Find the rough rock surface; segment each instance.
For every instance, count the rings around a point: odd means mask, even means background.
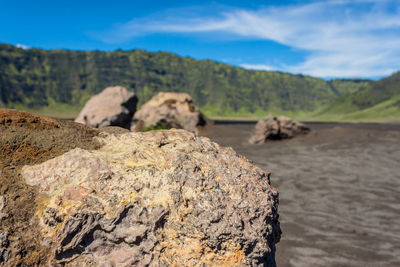
[[[278,117],[271,115],[269,115],[258,121],[255,127],[249,140],[250,143],[255,144],[265,143],[268,139],[273,140],[277,140],[296,137],[296,135],[309,133],[310,129],[302,123],[293,120],[287,117],[283,116]]]
[[[35,214],[40,204],[40,196],[35,188],[27,185],[21,175],[21,168],[25,165],[37,164],[62,154],[74,148],[94,149],[100,146],[92,140],[99,133],[96,129],[85,127],[84,125],[67,121],[58,121],[14,110],[0,109],[0,195],[2,199],[2,205],[0,223],[0,255],[0,265],[4,262],[5,266],[32,266],[44,264],[48,256],[48,248],[42,245],[42,239],[40,235],[40,226],[39,221]]]
[[[138,121],[135,127],[137,131],[151,126],[162,126],[166,128],[171,128],[184,129],[193,132],[197,132],[197,127],[206,125],[212,121],[202,114],[194,104],[190,95],[186,93],[160,92],[141,107],[141,109],[136,112],[134,118]]]
[[[136,112],[137,98],[133,93],[129,92],[126,88],[118,86],[113,87],[107,87],[100,93],[90,98],[76,119],[74,121],[92,127],[98,128],[108,126],[118,126],[129,129],[131,125],[131,121],[134,114]]]
[[[124,132],[111,129],[103,132],[70,122],[62,122],[39,117],[24,113],[12,114],[0,111],[0,127],[7,135],[0,143],[1,155],[1,195],[5,198],[2,212],[9,214],[0,225],[0,261],[8,265],[35,265],[94,266],[204,266],[228,266],[247,265],[274,266],[275,245],[280,239],[280,230],[277,211],[278,193],[270,184],[269,173],[263,171],[229,148],[223,148],[207,139],[183,130],[155,131],[143,133]],[[72,142],[66,144],[70,137]]]

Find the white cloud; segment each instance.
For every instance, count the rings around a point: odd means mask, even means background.
[[[16,47],[21,48],[25,50],[30,49],[30,47],[26,45],[20,44],[16,44]]]
[[[220,32],[232,34],[240,38],[246,38],[271,40],[308,53],[305,61],[299,64],[282,66],[281,70],[312,75],[322,77],[374,77],[388,75],[400,68],[400,7],[397,0],[360,0],[356,1],[336,0],[334,1],[318,1],[302,5],[282,6],[270,7],[258,10],[231,9],[213,16],[193,15],[189,17],[185,16],[163,16],[131,21],[116,27],[112,32],[113,38],[119,41],[141,35],[155,33],[203,33]],[[268,67],[263,65],[256,65],[249,62],[241,65],[249,68]]]
[[[275,68],[274,68],[268,65],[262,64],[240,64],[240,66],[246,69],[256,70],[260,70],[269,71],[277,69]]]

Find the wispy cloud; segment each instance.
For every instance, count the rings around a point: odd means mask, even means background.
[[[229,9],[210,15],[182,15],[182,10],[169,11],[168,16],[151,17],[133,20],[127,23],[116,26],[112,31],[102,35],[104,40],[123,41],[137,36],[155,33],[182,33],[186,34],[209,33],[227,33],[241,38],[263,40],[271,40],[298,50],[307,52],[307,56],[304,62],[296,65],[285,65],[283,61],[280,70],[323,77],[373,77],[387,75],[392,73],[400,68],[400,6],[397,0],[360,0],[356,1],[340,0],[332,1],[318,1],[300,5],[267,7],[259,10]],[[241,65],[246,68],[257,69],[269,69],[267,65],[256,65],[251,62]]]

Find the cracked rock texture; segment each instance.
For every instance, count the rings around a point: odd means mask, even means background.
[[[162,126],[166,128],[171,128],[184,129],[193,132],[197,132],[198,127],[212,123],[212,121],[202,114],[194,104],[190,95],[186,93],[160,92],[146,103],[135,113],[134,118],[138,121],[133,130],[140,130],[152,126]]]
[[[129,129],[131,125],[131,121],[133,116],[136,111],[137,99],[136,95],[126,89],[126,88],[119,86],[107,87],[100,93],[90,98],[76,119],[75,122],[81,123],[91,127],[99,128],[109,126],[118,126]]]
[[[277,140],[291,138],[295,137],[296,135],[309,133],[310,129],[302,123],[293,120],[288,117],[282,116],[277,117],[272,115],[269,115],[258,121],[255,127],[249,140],[249,143],[255,144],[259,144],[264,143],[268,140]]]
[[[126,132],[113,129],[102,132],[69,122],[63,122],[32,116],[42,126],[30,132],[34,147],[39,147],[40,140],[46,148],[45,140],[35,137],[32,132],[55,134],[53,127],[70,134],[82,132],[77,139],[92,139],[68,148],[54,141],[53,148],[59,148],[54,154],[39,157],[28,162],[22,160],[20,154],[12,170],[6,165],[7,177],[2,176],[2,184],[4,178],[14,179],[20,187],[2,191],[7,199],[6,211],[11,213],[12,222],[0,226],[1,253],[4,264],[81,266],[275,266],[275,244],[279,241],[281,233],[278,218],[278,192],[271,186],[268,172],[263,171],[229,148],[223,148],[204,137],[198,137],[184,130],[155,131],[143,133]],[[28,216],[24,217],[14,210],[16,193],[21,197],[19,206]],[[25,128],[21,123],[18,128],[8,125],[9,135]],[[15,158],[16,150],[9,149],[9,155]],[[65,138],[63,134],[57,134],[60,139]],[[26,148],[20,148],[20,153],[24,153]],[[19,227],[26,227],[20,232]],[[10,144],[18,147],[18,143]]]

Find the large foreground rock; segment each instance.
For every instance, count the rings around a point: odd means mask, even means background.
[[[212,121],[203,115],[193,103],[191,96],[186,93],[160,92],[141,107],[141,109],[136,112],[134,117],[138,122],[135,129],[140,130],[152,126],[161,126],[167,128],[171,128],[184,129],[192,132],[196,132],[198,126],[204,126]]]
[[[273,140],[277,140],[295,137],[296,135],[308,133],[310,130],[308,127],[301,123],[284,116],[277,117],[272,115],[269,115],[258,121],[255,127],[249,140],[250,143],[255,144],[265,143],[269,139]]]
[[[270,184],[269,174],[255,166],[229,148],[223,148],[207,139],[183,130],[155,131],[143,133],[126,132],[113,128],[107,128],[101,131],[70,122],[53,120],[24,113],[0,109],[0,129],[3,135],[0,143],[1,187],[0,211],[2,215],[0,227],[0,261],[9,266],[22,265],[111,266],[204,266],[234,266],[241,265],[258,266],[275,266],[275,245],[280,239],[280,230],[277,211],[278,193]]]
[[[133,115],[136,112],[137,98],[134,94],[123,87],[116,86],[114,87],[107,87],[100,93],[90,98],[76,119],[75,122],[81,123],[91,127],[99,128],[109,126],[118,126],[129,129]]]

